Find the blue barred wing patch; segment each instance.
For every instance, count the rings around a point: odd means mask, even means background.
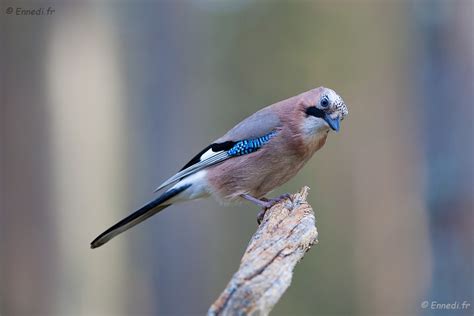
[[[273,131],[265,135],[254,139],[244,140],[237,142],[231,149],[226,152],[230,157],[234,157],[252,153],[256,151],[269,142],[271,138],[272,138],[276,135],[276,131]]]
[[[252,153],[256,151],[269,142],[277,133],[275,130],[265,135],[254,139],[243,140],[236,142],[232,141],[228,141],[224,143],[212,144],[202,151],[189,162],[184,168],[160,185],[155,191],[161,190],[163,188],[184,178],[208,167],[219,163],[230,158]]]

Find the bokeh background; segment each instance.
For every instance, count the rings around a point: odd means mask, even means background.
[[[266,105],[321,85],[335,89],[348,104],[350,113],[339,134],[331,134],[325,146],[297,176],[274,194],[296,191],[305,184],[311,186],[310,201],[316,212],[320,242],[297,267],[292,285],[271,314],[275,315],[473,315],[473,240],[473,189],[474,6],[472,0],[404,1],[213,1],[83,1],[57,2],[5,0],[1,5],[0,22],[1,138],[0,315],[203,315],[237,268],[242,254],[256,227],[256,208],[248,203],[224,208],[211,199],[174,206],[97,250],[89,250],[89,242],[102,231],[153,197],[152,190],[204,147],[242,119]],[[420,307],[423,301],[471,303],[467,310],[436,310]],[[7,8],[54,8],[54,14],[47,16],[20,16],[5,13]]]

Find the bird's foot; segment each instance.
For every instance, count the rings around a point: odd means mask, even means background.
[[[260,225],[264,218],[265,214],[267,210],[267,208],[262,208],[257,215],[257,224]]]
[[[286,193],[274,198],[270,199],[264,198],[260,199],[262,200],[266,202],[266,203],[270,203],[270,206],[267,208],[269,208],[282,201],[288,199],[292,200],[291,198],[291,194],[287,193]]]
[[[245,194],[242,195],[243,198],[256,204],[261,207],[261,209],[257,216],[257,222],[259,226],[263,220],[265,214],[267,210],[274,206],[276,204],[286,199],[291,199],[291,195],[287,193],[282,195],[275,198],[270,199],[264,198],[259,199],[255,198],[252,196]]]

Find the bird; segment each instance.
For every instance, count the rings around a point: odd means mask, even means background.
[[[196,155],[175,174],[160,185],[154,192],[163,192],[156,198],[106,230],[91,242],[91,248],[99,247],[118,235],[176,203],[212,196],[218,201],[225,204],[246,200],[260,206],[259,222],[264,211],[290,195],[286,194],[269,200],[265,195],[290,180],[325,143],[330,131],[339,132],[341,122],[348,114],[348,109],[342,98],[333,90],[321,86],[265,107],[246,118],[221,137],[215,140]]]

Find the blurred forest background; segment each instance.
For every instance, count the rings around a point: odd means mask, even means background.
[[[335,89],[346,100],[350,113],[339,134],[331,134],[325,147],[308,164],[301,173],[274,194],[297,191],[304,185],[311,186],[310,201],[316,212],[321,241],[297,267],[292,285],[273,311],[273,315],[473,315],[473,248],[473,192],[474,8],[472,0],[404,1],[247,1],[84,1],[56,2],[4,0],[0,12],[1,146],[0,292],[0,315],[203,315],[236,270],[245,247],[256,228],[256,208],[248,203],[224,208],[211,199],[174,206],[99,249],[89,250],[89,242],[99,233],[155,196],[152,189],[184,165],[191,157],[239,121],[264,106],[321,85]],[[52,16],[7,16],[5,7],[54,8]],[[447,303],[468,301],[469,310],[434,310],[420,307],[423,301]]]

